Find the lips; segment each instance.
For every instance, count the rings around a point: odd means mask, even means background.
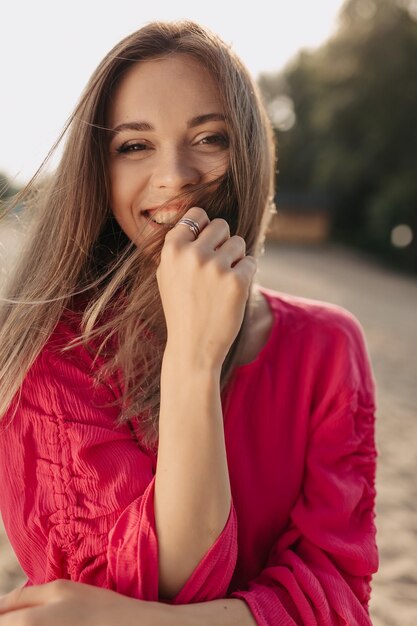
[[[181,214],[181,207],[177,206],[169,205],[170,206],[159,207],[155,207],[148,209],[142,211],[141,213],[144,217],[148,219],[154,223],[163,226],[172,226],[176,224]]]

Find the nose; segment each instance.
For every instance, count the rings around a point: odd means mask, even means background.
[[[153,182],[154,186],[160,188],[164,188],[176,191],[184,190],[188,187],[199,183],[202,175],[194,161],[189,155],[177,148],[169,148],[160,152],[155,162],[154,160]]]

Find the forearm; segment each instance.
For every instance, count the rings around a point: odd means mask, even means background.
[[[172,624],[180,624],[183,626],[214,626],[258,626],[248,606],[243,600],[235,599],[220,599],[208,602],[172,607],[171,619],[173,618]]]
[[[214,542],[223,529],[230,511],[231,500],[230,487],[224,438],[223,419],[220,394],[220,370],[208,367],[204,364],[191,364],[179,356],[181,351],[167,349],[164,357],[161,374],[161,398],[158,457],[155,490],[155,511],[159,550],[160,597],[172,598],[179,591],[203,556]]]
[[[237,626],[258,626],[248,606],[242,599],[222,599],[200,603],[173,606],[161,603],[143,603],[138,608],[137,601],[128,599],[131,603],[128,614],[134,624],[135,617],[139,619],[138,624],[143,622],[139,621],[146,618],[146,623],[150,626],[186,626]]]
[[[256,626],[256,622],[245,602],[238,599],[224,599],[201,603],[175,606],[159,602],[149,602],[135,599],[106,589],[64,580],[59,580],[47,584],[19,588],[0,598],[0,623],[15,624],[13,617],[15,614],[19,623],[41,623],[35,619],[41,615],[42,626],[56,626],[56,624],[87,624],[91,626],[112,626],[117,623],[123,626],[133,625],[162,626],[197,626]]]

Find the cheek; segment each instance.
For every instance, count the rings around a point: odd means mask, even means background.
[[[118,207],[120,203],[121,199],[123,185],[122,187],[120,179],[117,166],[113,165],[110,165],[107,172],[108,176],[109,188],[110,206],[113,212],[113,213],[117,213]]]
[[[110,208],[117,222],[129,239],[133,240],[136,235],[137,229],[134,216],[134,208],[138,202],[138,184],[135,185],[135,177],[129,174],[129,172],[118,164],[112,164],[108,170],[108,178],[110,189]]]
[[[213,179],[221,177],[225,174],[229,167],[230,162],[230,158],[229,153],[224,153],[218,156],[212,161],[211,166],[210,174]]]
[[[224,158],[222,164],[222,170],[221,174],[224,175],[228,170],[230,166],[230,156],[228,153]]]
[[[120,214],[128,210],[132,207],[137,205],[140,200],[143,191],[145,187],[145,183],[143,178],[131,164],[125,163],[115,163],[110,166],[108,172],[108,176],[110,187],[110,205],[112,210],[115,215]]]

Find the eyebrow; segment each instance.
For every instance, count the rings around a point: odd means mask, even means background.
[[[146,131],[151,131],[156,130],[150,123],[142,121],[122,123],[111,129],[111,134],[114,135],[125,130],[133,130],[141,132]],[[220,113],[209,113],[196,116],[187,121],[187,128],[191,129],[210,121],[225,121],[225,116]]]

